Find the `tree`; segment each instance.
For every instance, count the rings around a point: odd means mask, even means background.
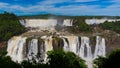
[[[99,68],[120,68],[120,49],[118,49],[112,52],[106,57],[100,57],[94,60],[94,62],[98,67]]]
[[[115,32],[120,33],[120,21],[113,22],[109,22],[107,21],[105,22],[100,24],[99,26],[103,28],[104,29],[115,31]]]
[[[0,54],[0,68],[21,68],[20,64],[13,62],[9,56],[6,56],[6,52],[4,52]]]
[[[85,23],[85,22],[78,19],[77,18],[75,23],[74,21],[74,24],[72,28],[72,31],[75,32],[88,32],[92,31],[92,30],[91,26]]]
[[[105,57],[99,56],[98,58],[93,61],[95,65],[96,64],[98,67],[99,68],[106,68],[106,65],[105,67],[107,59]]]
[[[60,49],[60,50],[53,51],[49,51],[48,54],[48,64],[50,64],[50,67],[53,68],[87,68],[86,64],[85,66],[85,61],[83,60],[79,57],[74,54],[75,53],[69,52],[64,52],[64,51]]]

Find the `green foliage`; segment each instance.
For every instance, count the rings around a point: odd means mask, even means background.
[[[5,41],[9,39],[10,37],[11,39],[11,36],[20,34],[21,33],[26,29],[20,24],[18,19],[17,16],[13,15],[15,14],[5,12],[4,14],[0,14],[0,41]]]
[[[21,68],[20,64],[13,62],[9,56],[6,56],[6,52],[4,52],[0,54],[0,68]]]
[[[96,64],[98,67],[99,68],[105,68],[105,66],[107,59],[104,57],[99,56],[98,58],[93,61],[95,65]]]
[[[86,22],[80,21],[78,18],[76,23],[75,21],[75,25],[72,27],[72,31],[75,32],[88,32],[92,31],[92,28],[90,27],[91,26],[85,23]]]
[[[69,52],[65,52],[62,50],[58,50],[56,51],[49,51],[48,54],[48,61],[49,59],[48,63],[49,63],[51,68],[87,68],[86,64],[85,66],[85,61],[83,60],[79,57],[74,54],[75,53]]]
[[[94,62],[98,67],[99,68],[120,68],[120,49],[119,49],[117,50],[116,50],[112,52],[106,57],[100,57],[94,60]]]
[[[109,22],[106,21],[106,22],[99,25],[104,29],[115,31],[115,32],[120,33],[120,21],[113,22]]]
[[[50,68],[48,64],[35,63],[28,61],[24,60],[21,64],[22,67],[25,68]]]

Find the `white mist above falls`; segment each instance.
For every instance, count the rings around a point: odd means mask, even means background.
[[[21,63],[20,62],[24,60],[28,60],[28,59],[32,61],[33,59],[38,62],[43,62],[47,61],[47,51],[54,50],[55,48],[54,46],[62,47],[65,51],[69,51],[73,52],[80,57],[85,60],[87,65],[88,65],[89,68],[92,68],[92,60],[96,58],[98,57],[96,56],[105,56],[106,52],[105,47],[105,39],[99,36],[96,36],[96,40],[93,42],[96,42],[96,45],[90,45],[90,38],[88,37],[70,36],[59,36],[59,39],[60,37],[62,42],[57,42],[61,45],[55,45],[53,42],[54,40],[52,36],[43,36],[39,38],[32,38],[30,39],[26,37],[18,36],[17,38],[17,36],[12,38],[8,41],[8,45],[7,50],[8,54],[6,55],[9,55],[12,59],[13,61],[17,62]],[[90,47],[92,46],[95,46],[95,48]],[[92,52],[92,50],[93,48],[94,49],[93,51],[95,52]]]

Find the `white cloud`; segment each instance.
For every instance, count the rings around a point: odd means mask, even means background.
[[[59,3],[70,2],[88,2],[97,1],[99,0],[43,0],[45,1],[39,2],[39,4],[44,5],[50,5]]]
[[[0,9],[7,11],[14,12],[18,11],[21,12],[23,13],[21,14],[29,14],[34,13],[32,14],[40,12],[46,12],[56,14],[71,15],[120,15],[119,10],[120,12],[120,4],[113,4],[104,8],[100,8],[100,5],[71,5],[73,4],[64,6],[56,7],[55,8],[54,4],[62,2],[65,2],[65,0],[63,1],[64,0],[60,0],[62,1],[52,0],[53,1],[55,2],[51,2],[51,0],[49,1],[47,0],[44,1],[35,5],[27,6],[13,5],[6,3],[0,3]],[[88,1],[94,1],[92,0],[86,0],[83,2]],[[81,0],[82,3],[83,0]]]
[[[0,2],[0,8],[4,7],[8,5],[8,3],[6,3]]]
[[[43,1],[38,3],[38,4],[43,5],[53,5],[58,3],[62,3],[70,1],[71,0],[45,0]]]
[[[75,0],[75,2],[88,2],[97,1],[99,0]]]

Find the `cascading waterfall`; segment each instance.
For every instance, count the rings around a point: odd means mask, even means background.
[[[24,37],[18,36],[20,37],[14,37],[8,41],[8,46],[7,50],[8,52],[7,56],[8,54],[12,59],[12,60],[16,62],[16,61],[20,63],[21,61],[26,60],[28,59],[32,61],[33,59],[38,62],[39,62],[41,58],[43,61],[43,63],[47,61],[47,52],[53,50],[53,38],[55,37],[49,36],[43,36],[40,38],[44,41],[40,42],[39,43],[39,39],[35,38],[31,39],[27,45],[27,48],[25,48],[26,39],[28,38]],[[96,46],[94,52],[95,50],[94,55],[92,52],[91,45],[89,45],[90,41],[91,40],[87,37],[81,37],[81,38],[77,36],[73,36],[74,35],[70,36],[59,36],[59,39],[60,37],[63,41],[63,48],[65,51],[69,51],[73,52],[80,57],[85,60],[87,65],[88,65],[89,68],[92,68],[92,61],[96,58],[98,57],[96,56],[102,56],[104,57],[106,53],[105,48],[105,39],[100,37],[101,36],[97,36],[96,39]],[[24,49],[28,49],[28,53],[23,52],[27,50],[24,50]],[[27,54],[27,56],[24,55]],[[57,45],[58,47],[58,44]],[[41,54],[38,54],[39,53]],[[38,57],[39,56],[41,57]]]
[[[67,40],[67,38],[63,38],[64,45],[63,49],[67,51],[71,51],[69,49],[69,43],[65,40]]]
[[[68,43],[64,40],[66,39],[63,39],[64,43],[64,47],[62,48],[66,51],[70,51],[73,52],[80,57],[85,60],[86,60],[86,64],[87,64],[89,68],[92,68],[92,55],[91,48],[89,44],[89,38],[87,37],[81,37],[81,44],[80,46],[79,37],[77,36],[70,36],[66,37],[68,39],[69,43],[69,46]],[[86,50],[85,48],[86,46]],[[85,53],[85,51],[86,51],[86,52]],[[86,54],[86,55],[85,56],[85,54]]]
[[[91,48],[89,44],[89,38],[88,37],[81,37],[81,47],[80,48],[79,56],[84,59],[91,59],[92,58]],[[87,52],[87,54],[85,53],[85,47],[86,47],[86,50],[88,50],[86,51]],[[86,54],[86,55],[85,54]]]
[[[16,62],[16,61],[19,62],[23,61],[24,59],[23,51],[25,51],[23,49],[25,48],[23,48],[26,41],[26,37],[22,38],[23,37],[14,37],[8,41],[8,46],[7,51],[8,53],[6,54],[10,56],[12,60]]]
[[[87,37],[81,37],[81,45],[80,49],[79,56],[86,61],[86,65],[87,64],[89,68],[92,68],[92,55],[91,48],[89,44],[89,38]],[[85,50],[85,48],[86,48],[86,49]]]
[[[32,39],[30,43],[29,42],[28,51],[28,59],[31,60],[36,60],[37,61],[38,48],[37,50],[38,46],[38,40],[36,39]]]
[[[64,44],[65,44],[63,48],[64,48],[65,52],[67,48],[67,51],[71,51],[75,53],[76,55],[77,53],[77,46],[79,46],[79,43],[78,36],[65,36],[66,39],[67,37],[67,39],[69,43],[69,46],[66,40],[65,42],[64,40]],[[69,48],[68,49],[68,47],[69,47]]]
[[[98,36],[97,37],[96,42],[95,53],[94,54],[94,58],[98,58],[96,57],[101,56],[105,57],[106,52],[105,54],[106,50],[105,52],[105,39]]]
[[[52,39],[53,41],[52,36],[51,36],[45,39],[45,55],[44,60],[46,63],[47,59],[47,52],[53,50]]]

